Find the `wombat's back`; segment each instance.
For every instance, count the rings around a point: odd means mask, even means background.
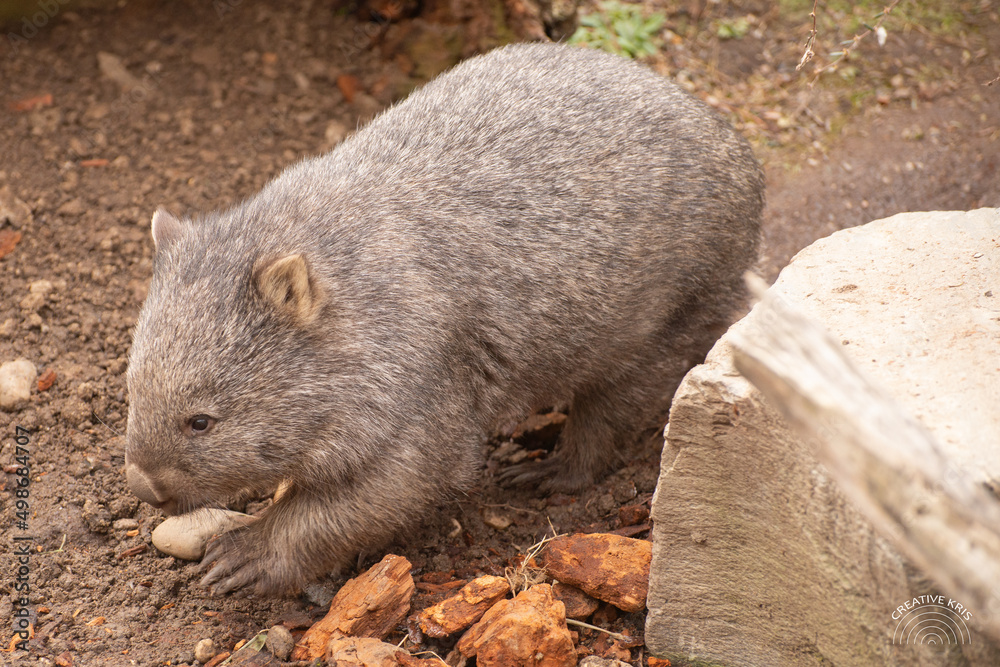
[[[360,290],[359,297],[377,302],[380,312],[391,300],[401,328],[382,322],[386,346],[395,335],[410,339],[422,324],[423,343],[439,340],[450,354],[465,355],[468,341],[501,357],[495,378],[563,390],[608,372],[608,350],[628,355],[688,305],[736,289],[741,273],[756,260],[764,179],[748,145],[716,114],[669,81],[632,62],[593,50],[542,44],[508,46],[463,63],[392,108],[327,155],[298,164],[270,184],[257,198],[265,208],[280,210],[294,200],[303,241],[330,261],[318,268],[340,273],[340,283]],[[280,237],[290,228],[280,214],[266,216]],[[456,324],[462,328],[457,347],[453,338]]]

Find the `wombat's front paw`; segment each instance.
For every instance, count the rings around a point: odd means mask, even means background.
[[[501,486],[508,487],[530,485],[543,494],[562,493],[572,493],[578,491],[593,482],[593,476],[588,474],[573,471],[558,454],[554,453],[542,461],[531,461],[510,466],[500,473],[498,480]]]
[[[210,588],[214,594],[223,594],[248,586],[261,594],[285,593],[294,587],[293,581],[299,580],[284,558],[268,552],[266,537],[249,527],[228,531],[208,544],[201,566],[202,571],[209,570],[200,583]]]

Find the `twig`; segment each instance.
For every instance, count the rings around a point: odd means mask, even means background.
[[[848,59],[851,53],[865,37],[878,31],[892,10],[899,4],[900,0],[892,0],[888,6],[884,7],[874,24],[866,27],[864,31],[857,33],[841,51],[830,55],[836,55],[836,59],[815,70],[813,82],[824,72],[834,68],[843,60]],[[814,41],[816,28],[815,19],[815,7],[818,0],[814,0],[813,21],[813,28],[806,46],[807,51],[799,65],[797,70],[810,59],[805,57],[809,52]]]
[[[605,633],[614,639],[625,642],[629,642],[633,639],[626,636],[585,622],[567,618],[565,622],[569,625],[573,625],[600,632]]]
[[[528,565],[538,554],[546,544],[559,536],[549,520],[549,526],[552,533],[552,537],[546,537],[528,548],[520,564],[514,568],[506,567],[504,574],[510,586],[512,594],[517,595],[517,593],[528,588],[544,579],[544,573]],[[533,571],[529,575],[529,570]]]
[[[813,7],[810,16],[812,21],[812,25],[805,47],[804,52],[800,61],[796,67],[797,72],[809,61],[815,56],[813,46],[818,33],[817,28],[817,18],[816,13],[818,0],[814,0]]]

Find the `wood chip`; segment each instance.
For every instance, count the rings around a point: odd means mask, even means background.
[[[53,96],[50,94],[44,94],[15,101],[9,104],[10,109],[17,112],[23,112],[32,111],[39,108],[53,105]]]
[[[40,376],[37,382],[37,387],[39,392],[44,392],[51,388],[55,381],[57,376],[56,372],[52,369],[48,369]]]
[[[22,232],[6,229],[0,230],[0,258],[12,252],[22,238]]]
[[[485,612],[509,592],[510,586],[505,578],[487,575],[478,578],[465,585],[457,594],[423,610],[418,617],[418,622],[422,631],[429,636],[441,638],[467,628],[480,619]]]
[[[371,637],[382,639],[407,617],[410,607],[410,601],[415,589],[410,571],[412,567],[409,561],[402,557],[390,554],[363,574],[347,582],[334,597],[326,616],[306,631],[292,653],[292,660],[313,660],[326,654],[327,645],[332,637]]]
[[[144,544],[134,547],[130,548],[124,551],[115,558],[118,560],[122,560],[126,558],[138,555],[145,552],[149,548]]]
[[[359,80],[354,76],[344,74],[346,75],[341,75],[336,78],[336,84],[348,103],[352,103],[359,87]]]

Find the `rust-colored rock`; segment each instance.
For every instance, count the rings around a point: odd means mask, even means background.
[[[443,637],[467,628],[480,619],[486,611],[502,598],[506,596],[510,589],[507,580],[501,577],[487,575],[478,578],[465,585],[457,594],[423,610],[419,615],[418,622],[422,631],[431,637]]]
[[[502,600],[489,609],[483,617],[464,634],[457,644],[458,650],[466,657],[476,656],[477,667],[574,667],[578,661],[570,634],[566,626],[564,605],[553,597],[550,584],[539,584],[519,594],[511,600]]]
[[[327,615],[311,627],[303,636],[292,652],[292,660],[311,660],[324,655],[331,637],[343,636],[384,638],[407,616],[415,586],[410,572],[412,565],[404,558],[390,554],[363,574],[347,582],[334,597]]]
[[[599,601],[576,587],[558,581],[552,587],[553,597],[564,603],[566,617],[577,620],[583,620],[591,616],[598,609]]]
[[[645,608],[651,557],[651,542],[633,539],[611,534],[576,534],[554,539],[547,544],[542,565],[547,572],[558,581],[576,586],[593,597],[607,602],[627,612],[637,612]]]
[[[619,508],[619,526],[624,527],[635,526],[647,522],[650,515],[650,509],[645,505],[630,505]]]

